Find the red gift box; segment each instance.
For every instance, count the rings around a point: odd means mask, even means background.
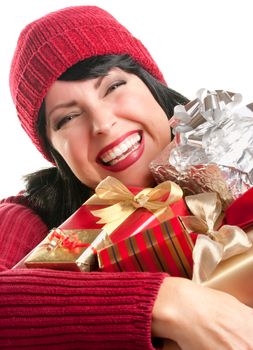
[[[175,184],[168,182],[159,185],[154,188],[145,189],[134,187],[127,188],[116,179],[109,176],[99,184],[96,189],[96,194],[88,200],[59,228],[70,229],[74,227],[87,228],[100,228],[107,232],[111,242],[115,243],[135,234],[142,231],[147,228],[151,228],[175,216],[188,216],[189,212],[185,203],[182,197],[182,190]],[[155,205],[160,205],[162,209],[154,210],[149,210],[149,205],[141,204],[135,205],[135,197],[147,190],[151,192],[155,190],[161,193],[158,200],[157,195],[154,201],[151,200],[151,206],[155,201]],[[110,208],[109,220],[112,219],[112,223],[107,224],[107,219],[101,224],[101,218],[97,216],[101,210]],[[105,188],[109,196],[113,193],[112,198],[115,193],[126,191],[122,196],[112,199],[99,194],[100,187]],[[128,214],[123,216],[118,220],[116,216],[122,212]],[[115,190],[115,186],[121,186],[120,189]]]
[[[247,191],[241,196],[237,199],[226,209],[225,214],[224,222],[227,224],[231,225],[235,225],[245,229],[251,226],[253,226],[253,188],[252,188]]]
[[[175,217],[163,223],[138,233],[123,240],[98,251],[98,258],[100,270],[109,272],[128,271],[143,271],[156,272],[161,271],[168,272],[170,275],[191,278],[193,262],[192,259],[192,251],[196,237],[196,233],[189,233],[180,217]]]
[[[134,235],[148,227],[153,227],[159,224],[160,222],[159,218],[157,217],[151,212],[144,208],[138,208],[109,235],[112,242],[117,242],[131,235]],[[63,230],[84,229],[103,229],[103,224],[98,224],[99,218],[95,216],[91,213],[106,206],[104,205],[93,205],[84,203],[78,210],[63,223],[58,227]],[[170,207],[175,216],[186,216],[190,214],[187,208],[183,199],[181,199],[176,202],[171,204]],[[130,189],[134,194],[138,193],[141,189],[131,187]]]

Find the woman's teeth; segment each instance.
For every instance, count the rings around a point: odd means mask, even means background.
[[[106,165],[113,165],[127,157],[131,152],[138,148],[141,138],[140,134],[136,133],[129,136],[123,141],[119,144],[103,154],[100,158]]]

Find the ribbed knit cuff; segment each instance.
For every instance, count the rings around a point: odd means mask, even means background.
[[[153,304],[161,284],[166,274],[158,273],[95,273],[65,272],[49,270],[9,270],[0,274],[1,284],[0,315],[0,337],[1,349],[33,349],[59,350],[86,349],[123,349],[149,349],[153,349],[151,338],[151,324]]]

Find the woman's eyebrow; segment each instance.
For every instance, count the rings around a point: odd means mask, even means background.
[[[76,101],[72,100],[74,101],[71,101],[66,103],[62,103],[57,105],[53,107],[51,111],[48,113],[48,117],[50,117],[50,116],[56,109],[72,107],[75,105],[76,105]],[[108,76],[107,73],[106,75],[100,76],[97,80],[94,86],[95,86],[95,89],[98,89],[100,86],[103,80],[104,79]]]
[[[69,101],[71,102],[63,103],[59,104],[54,106],[50,112],[48,113],[48,117],[56,110],[61,108],[65,108],[72,107],[75,105],[76,105],[76,101]]]
[[[108,76],[109,75],[102,75],[104,76],[100,76],[97,80],[94,86],[95,86],[95,89],[98,89],[100,86],[104,78]]]

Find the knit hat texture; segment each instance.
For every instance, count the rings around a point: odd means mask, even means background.
[[[52,161],[50,156],[43,147],[43,142],[39,138],[36,126],[39,110],[46,94],[51,85],[60,75],[77,62],[96,55],[117,54],[128,54],[144,67],[151,74],[159,80],[164,82],[163,76],[152,57],[142,43],[137,39],[109,13],[102,9],[95,6],[76,6],[62,9],[51,13],[27,25],[20,34],[12,61],[10,73],[10,87],[13,100],[22,126],[33,142],[46,159]]]

